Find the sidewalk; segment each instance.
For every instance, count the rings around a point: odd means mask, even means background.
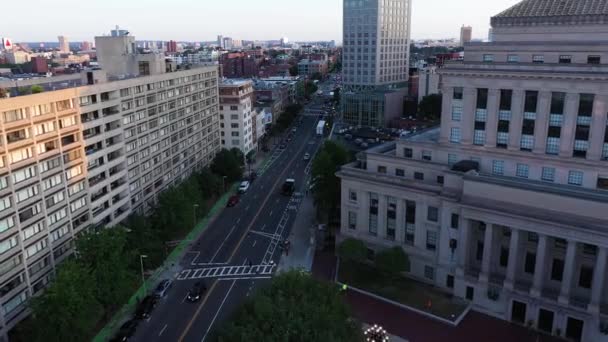
[[[314,236],[315,228],[315,210],[311,193],[307,196],[302,192],[301,203],[291,232],[288,238],[291,244],[290,250],[288,255],[283,254],[278,265],[278,272],[283,272],[298,269],[303,269],[309,272],[312,270],[313,261],[315,250]]]
[[[390,333],[406,339],[410,342],[442,342],[446,341],[455,342],[485,341],[500,342],[557,342],[562,340],[549,336],[543,335],[520,326],[473,311],[469,312],[458,327],[452,327],[397,306],[351,291],[347,291],[346,298],[356,318],[363,322],[380,325]],[[316,253],[312,270],[315,278],[334,282],[336,259],[332,251],[322,251]]]

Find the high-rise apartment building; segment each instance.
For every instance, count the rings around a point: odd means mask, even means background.
[[[172,40],[171,40],[166,43],[166,52],[171,53],[176,53],[177,51],[177,42]]]
[[[69,41],[68,41],[67,37],[63,36],[58,36],[59,46],[59,52],[64,53],[69,53],[70,51]]]
[[[460,33],[460,46],[464,46],[466,44],[470,43],[472,40],[472,27],[470,26],[464,26],[464,24],[461,28]]]
[[[37,94],[0,99],[0,238],[0,340],[6,340],[6,332],[29,313],[24,302],[42,291],[51,279],[53,270],[72,252],[74,236],[83,229],[115,226],[133,212],[145,213],[163,190],[183,180],[194,171],[207,166],[220,148],[218,77],[218,66],[207,66],[169,73],[163,67],[122,80],[107,76],[104,70],[91,70],[82,72],[82,86]],[[104,50],[108,45],[101,44],[99,54],[106,56],[122,53]],[[131,64],[132,60],[147,61],[135,56],[124,56],[122,63]],[[120,59],[110,59],[111,63],[119,63]],[[121,40],[123,36],[105,37]],[[53,82],[53,77],[40,81]],[[108,66],[102,61],[102,69]]]
[[[372,126],[384,126],[392,119],[402,115],[404,97],[406,93],[408,76],[411,11],[411,0],[345,0],[343,9],[344,17],[344,28],[342,111],[343,120],[353,125]]]
[[[496,317],[576,341],[606,341],[608,297],[607,279],[608,229],[608,22],[607,2],[591,0],[526,0],[492,18],[494,41],[490,43],[470,43],[465,46],[464,61],[451,61],[438,71],[442,77],[443,108],[441,126],[368,151],[358,163],[345,166],[339,173],[342,180],[342,217],[341,238],[354,237],[364,240],[373,251],[399,245],[409,254],[411,265],[409,274],[470,302],[474,309]]]
[[[253,115],[254,90],[252,80],[247,80],[227,79],[222,82],[219,87],[220,111],[221,143],[223,148],[229,149],[236,148],[240,150],[246,155],[257,148],[253,138],[254,137],[253,124],[255,119]]]

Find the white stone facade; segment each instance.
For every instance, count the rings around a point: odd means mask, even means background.
[[[221,137],[222,147],[227,149],[238,148],[246,155],[250,152],[256,150],[257,146],[253,138],[253,120],[255,120],[253,113],[253,99],[254,95],[253,82],[250,80],[224,80],[220,85],[220,103]]]

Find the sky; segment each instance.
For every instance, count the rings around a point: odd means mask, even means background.
[[[2,5],[2,11],[14,15],[3,15],[0,21],[0,37],[8,37],[16,41],[57,41],[57,35],[66,35],[70,41],[93,41],[93,37],[107,33],[117,24],[128,30],[139,40],[214,41],[218,34],[244,40],[267,40],[288,37],[290,41],[342,40],[342,0],[123,0],[28,0],[25,13],[21,1],[6,1]],[[490,17],[519,2],[521,0],[412,0],[412,38],[457,38],[462,25],[473,26],[473,38],[487,39]]]

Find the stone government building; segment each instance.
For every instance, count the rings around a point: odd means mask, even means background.
[[[432,284],[471,302],[475,310],[519,324],[529,324],[541,331],[579,341],[608,341],[608,304],[606,284],[606,265],[608,239],[608,0],[526,0],[491,18],[494,42],[466,44],[464,61],[447,63],[441,70],[443,101],[441,127],[422,132],[367,151],[357,162],[344,166],[338,174],[342,181],[342,223],[340,239],[352,237],[365,241],[372,250],[401,245],[411,257],[411,277]]]

